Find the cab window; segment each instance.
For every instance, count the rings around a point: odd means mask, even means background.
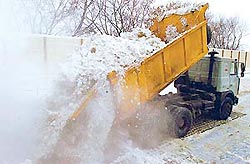
[[[231,63],[230,72],[231,75],[236,75],[237,73],[237,63],[236,62],[233,62]]]

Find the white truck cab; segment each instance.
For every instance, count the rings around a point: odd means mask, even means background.
[[[211,85],[216,88],[216,91],[220,92],[231,91],[236,95],[238,94],[239,90],[240,79],[239,74],[239,65],[240,63],[236,60],[227,58],[215,57],[214,56],[214,61]],[[210,58],[211,57],[207,56],[203,58],[199,61],[199,62],[189,69],[189,77],[191,81],[206,83],[207,83],[208,79],[210,62]]]

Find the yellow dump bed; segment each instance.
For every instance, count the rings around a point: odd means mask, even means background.
[[[150,100],[167,86],[190,68],[194,64],[200,60],[208,52],[207,43],[207,35],[206,28],[207,22],[205,18],[205,12],[208,7],[207,3],[198,10],[182,15],[173,14],[165,18],[159,22],[156,19],[150,29],[156,36],[164,40],[166,33],[166,28],[171,25],[175,26],[181,35],[170,43],[164,48],[143,61],[139,67],[133,67],[128,70],[122,80],[121,86],[119,91],[116,91],[118,95],[114,97],[119,98],[118,108],[122,110],[133,110],[140,104]],[[117,84],[118,78],[115,72],[111,72],[108,77],[112,84]],[[72,115],[74,119],[79,113],[81,109]],[[80,108],[84,108],[84,105]],[[86,104],[84,101],[83,104]]]
[[[155,35],[164,40],[166,33],[166,29],[169,25],[173,25],[177,28],[178,32],[183,34],[172,42],[168,44],[165,48],[154,54],[150,57],[144,60],[139,67],[135,67],[128,70],[125,75],[122,83],[120,95],[116,97],[123,97],[119,102],[120,108],[123,108],[125,110],[132,109],[136,106],[151,99],[172,82],[178,78],[182,74],[187,71],[190,67],[201,59],[208,52],[207,43],[207,35],[206,28],[207,22],[205,18],[205,12],[209,5],[204,5],[199,10],[183,15],[178,15],[174,14],[170,16],[165,18],[159,22],[155,21],[153,25],[150,29]],[[109,75],[109,79],[115,84],[117,80],[114,73]],[[183,20],[186,22],[184,26]]]

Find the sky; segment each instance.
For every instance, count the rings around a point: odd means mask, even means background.
[[[237,16],[239,17],[241,21],[245,22],[248,29],[248,31],[249,35],[242,39],[242,44],[244,44],[244,49],[248,51],[250,51],[250,7],[249,9],[250,3],[250,1],[248,0],[236,0],[238,1],[232,0],[205,0],[207,1],[201,0],[187,0],[185,1],[194,2],[205,2],[209,3],[209,9],[212,13],[225,16]],[[171,0],[156,0],[156,4],[163,4]]]

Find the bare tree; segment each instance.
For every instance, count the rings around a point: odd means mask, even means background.
[[[212,37],[211,41],[210,46],[214,48],[220,48],[225,49],[236,50],[240,48],[241,46],[241,42],[242,38],[246,35],[247,29],[244,23],[241,22],[238,17],[227,17],[229,18],[223,17],[215,18],[214,16],[210,14],[209,19],[209,25],[211,28],[212,33]]]
[[[79,36],[85,33],[98,33],[119,36],[122,32],[129,31],[136,27],[143,27],[149,15],[150,11],[150,5],[153,0],[24,0],[21,1],[23,8],[27,9],[26,17],[31,27],[33,33],[52,34],[63,34],[75,36]]]
[[[158,16],[165,13],[163,9],[176,9],[190,5],[190,3],[178,2],[171,2],[162,8],[153,9],[149,6],[154,0],[23,0],[18,2],[20,2],[26,11],[26,18],[24,19],[30,26],[33,33],[78,36],[88,33],[98,33],[119,36],[122,32],[131,31],[133,28],[138,27],[150,26],[150,19],[154,18],[154,14]],[[207,14],[207,16],[212,33],[212,38],[210,46],[215,48],[238,49],[240,48],[242,39],[246,34],[247,30],[245,25],[239,21],[239,18],[235,17],[231,18],[221,17],[217,18],[212,14]]]
[[[83,10],[83,15],[84,19],[81,19],[81,23],[76,30],[73,35],[81,35],[86,32],[94,32],[94,33],[98,32],[102,34],[105,34],[119,36],[122,32],[129,31],[134,28],[143,26],[146,19],[149,14],[150,8],[150,3],[153,1],[151,0],[100,0],[94,0],[92,4],[88,6],[87,11]]]
[[[93,5],[95,2],[95,0],[73,0],[72,3],[73,8],[75,9],[76,23],[74,29],[72,33],[72,36],[82,35],[83,31],[82,29],[86,28],[87,24],[87,16],[90,15],[93,10]]]
[[[24,1],[20,1],[21,5],[25,10],[26,14],[25,13],[26,18],[24,18],[26,22],[29,22],[31,29],[33,33],[48,34],[55,34],[62,33],[67,34],[71,33],[70,27],[71,23],[68,22],[68,21],[75,11],[73,7],[73,0],[22,0]]]

